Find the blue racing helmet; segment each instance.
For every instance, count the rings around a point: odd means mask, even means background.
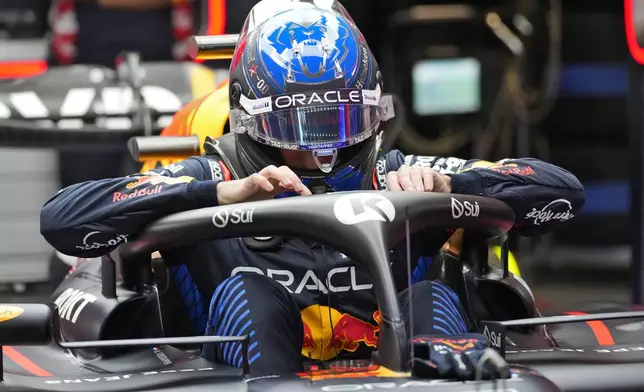
[[[369,189],[378,151],[377,134],[381,122],[393,117],[393,105],[382,95],[382,77],[377,64],[362,34],[341,4],[334,0],[262,0],[252,9],[243,26],[230,68],[230,130],[236,134],[237,145],[241,161],[251,173],[272,164],[280,166],[283,159],[278,150],[310,151],[319,170],[293,169],[315,193],[364,189]]]

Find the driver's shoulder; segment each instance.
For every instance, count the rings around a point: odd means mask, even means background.
[[[170,177],[178,177],[185,176],[192,177],[199,181],[215,180],[220,181],[228,181],[232,179],[230,170],[224,162],[221,157],[215,154],[208,154],[200,156],[193,156],[184,160],[167,164],[163,166],[158,166],[152,170],[138,174],[136,176],[154,175],[158,175]]]
[[[199,165],[202,172],[203,180],[230,181],[232,177],[230,169],[219,154],[208,153],[202,156],[194,156],[185,161],[192,161],[194,165]]]

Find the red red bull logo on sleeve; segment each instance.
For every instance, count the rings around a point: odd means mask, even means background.
[[[145,176],[136,177],[136,180],[127,184],[125,188],[129,191],[144,184],[154,185],[154,188],[135,190],[132,192],[114,192],[112,202],[114,203],[134,198],[157,194],[161,193],[163,189],[163,184],[171,185],[176,184],[190,183],[195,178],[187,176],[177,177],[176,178],[157,175],[147,175]]]
[[[495,163],[487,161],[478,161],[472,164],[469,168],[463,171],[470,170],[476,168],[480,168],[489,169],[502,174],[507,175],[532,176],[536,174],[535,170],[530,166],[520,166],[515,163],[507,162],[506,159]]]
[[[308,358],[325,361],[334,358],[343,351],[355,352],[363,344],[368,347],[376,348],[378,344],[378,333],[380,329],[380,312],[376,311],[373,315],[374,324],[325,306],[317,305],[312,305],[301,311],[304,333],[302,348],[302,354]]]
[[[527,166],[521,167],[516,164],[508,164],[504,165],[500,165],[491,169],[494,171],[506,175],[514,174],[521,176],[528,176],[536,174],[534,170],[531,166]]]
[[[163,185],[157,185],[151,189],[143,189],[139,190],[129,193],[118,192],[114,192],[112,202],[114,203],[128,199],[141,197],[161,193]]]

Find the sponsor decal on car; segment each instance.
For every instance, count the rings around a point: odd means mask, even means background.
[[[163,365],[168,366],[166,365],[170,365],[173,363],[167,356],[163,350],[162,350],[158,347],[153,347],[152,350],[155,355]]]
[[[60,318],[75,324],[82,311],[88,304],[96,301],[97,297],[91,294],[86,293],[80,290],[68,288],[54,302],[58,307],[58,313]]]
[[[253,223],[253,219],[254,209],[242,209],[238,208],[231,210],[227,208],[221,208],[213,215],[212,220],[213,225],[218,228],[224,228],[229,225],[245,224],[249,224]]]
[[[461,201],[453,197],[451,199],[451,205],[452,215],[454,219],[458,219],[463,216],[468,217],[478,217],[480,212],[480,207],[478,203],[479,202]]]
[[[14,319],[19,316],[24,312],[24,309],[20,307],[16,306],[4,305],[0,305],[0,323]]]
[[[334,205],[334,213],[339,222],[349,226],[368,221],[373,221],[392,222],[395,218],[396,213],[395,208],[392,202],[384,196],[378,194],[365,193],[351,194],[339,198]]]
[[[566,199],[555,199],[540,209],[533,208],[530,213],[526,214],[525,219],[532,220],[532,223],[536,226],[552,221],[564,222],[574,217],[571,202]]]
[[[128,380],[134,377],[144,377],[162,375],[177,373],[209,372],[215,369],[211,367],[206,367],[204,368],[171,369],[156,371],[148,371],[139,373],[125,374],[98,377],[76,378],[71,378],[51,379],[43,380],[45,384],[51,385],[60,384],[71,384],[94,383],[121,381]]]
[[[498,333],[494,331],[491,331],[487,325],[484,328],[483,335],[487,338],[489,345],[498,349],[502,349],[502,341],[503,337],[501,333]]]
[[[602,354],[621,353],[644,352],[644,346],[631,346],[633,347],[597,348],[553,348],[531,349],[524,349],[506,350],[506,354],[527,353],[544,353],[561,352],[584,353],[595,353]]]
[[[121,243],[126,243],[127,241],[128,234],[118,234],[108,240],[99,242],[94,236],[102,233],[99,231],[92,231],[86,235],[83,239],[83,245],[77,245],[76,248],[85,251],[113,247],[118,245]]]

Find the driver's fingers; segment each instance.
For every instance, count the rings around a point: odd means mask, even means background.
[[[257,173],[253,173],[249,178],[250,182],[253,187],[258,187],[262,189],[267,192],[273,192],[275,188],[273,184],[265,177]]]
[[[393,171],[392,171],[387,174],[386,182],[387,184],[387,189],[390,191],[402,191],[402,189],[399,183],[398,178],[398,173]]]
[[[411,167],[407,165],[403,165],[397,172],[399,186],[400,185],[403,191],[415,191],[413,182],[411,178]]]
[[[307,186],[303,184],[301,180],[289,167],[285,166],[281,166],[278,170],[282,171],[283,175],[287,177],[291,184],[292,189],[300,195],[311,195],[312,193]]]
[[[260,171],[259,174],[268,179],[273,183],[277,182],[281,187],[288,188],[292,188],[293,184],[292,180],[289,175],[290,173],[283,169],[283,166],[279,168],[273,165],[269,165]]]
[[[433,191],[435,187],[434,180],[434,175],[435,171],[432,169],[428,167],[424,167],[422,171],[423,189],[423,191],[427,192],[431,192]]]
[[[434,170],[433,175],[433,179],[434,183],[433,192],[448,193],[450,192],[450,188],[447,183],[447,177],[444,175]]]
[[[287,190],[293,190],[302,195],[310,195],[311,193],[309,189],[302,183],[300,178],[289,168],[286,166],[276,167],[273,165],[269,165],[258,173],[272,182],[271,183]]]
[[[300,181],[298,177],[299,183],[300,184],[296,184],[294,188],[294,189],[299,195],[303,196],[312,195],[312,193],[310,189]]]
[[[412,182],[413,190],[419,192],[423,192],[425,189],[423,178],[423,173],[425,168],[418,166],[412,166],[410,169],[410,178]]]

